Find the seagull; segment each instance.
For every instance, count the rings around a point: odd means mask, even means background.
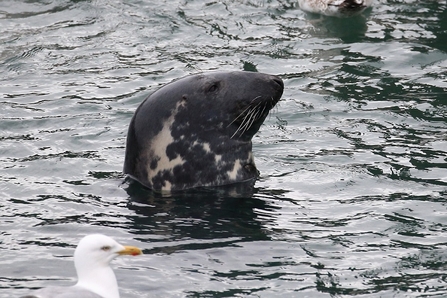
[[[81,239],[74,253],[74,262],[77,274],[78,281],[74,286],[66,287],[49,287],[34,291],[29,295],[23,296],[20,298],[116,298],[120,297],[117,283],[115,275],[109,264],[116,257],[122,255],[139,255],[143,253],[139,248],[132,246],[123,246],[111,238],[101,234],[90,234]]]
[[[302,10],[312,13],[317,13],[329,16],[343,17],[347,17],[359,14],[369,7],[373,4],[374,0],[298,0],[299,6]]]

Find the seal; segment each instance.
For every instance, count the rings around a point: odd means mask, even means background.
[[[146,98],[137,109],[129,125],[124,165],[124,173],[154,191],[174,191],[200,187],[213,187],[254,180],[258,177],[259,173],[255,166],[252,150],[252,138],[259,129],[270,111],[281,98],[285,86],[279,77],[260,73],[240,71],[203,73],[187,76],[165,85]]]
[[[298,0],[298,4],[302,10],[312,13],[317,13],[329,16],[343,17],[347,17],[359,14],[369,7],[373,4],[374,0]]]

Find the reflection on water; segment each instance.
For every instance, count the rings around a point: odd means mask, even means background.
[[[350,43],[357,42],[363,40],[368,29],[367,23],[368,19],[364,14],[348,18],[344,18],[316,16],[310,16],[309,21],[312,25],[308,32],[312,37],[326,38],[331,37],[341,39],[339,40],[346,43]]]
[[[1,216],[0,297],[18,296],[46,284],[68,285],[75,281],[71,255],[77,242],[84,234],[100,232],[126,243],[144,248],[145,256],[136,260],[117,260],[114,265],[123,297],[328,297],[332,296],[391,297],[441,297],[447,294],[445,268],[447,174],[446,35],[446,1],[376,0],[375,8],[357,17],[345,19],[312,16],[299,10],[295,1],[172,1],[168,3],[152,1],[56,1],[0,2],[0,106],[0,170]],[[254,186],[239,185],[162,195],[125,181],[122,171],[127,126],[138,104],[161,85],[194,72],[220,69],[257,71],[280,75],[286,84],[284,96],[253,140],[253,152],[261,177]]]
[[[146,189],[135,183],[131,183],[127,189],[130,199],[127,207],[138,215],[135,219],[135,231],[139,234],[145,231],[156,235],[158,239],[173,241],[185,239],[208,239],[233,238],[239,240],[265,240],[266,238],[253,210],[262,209],[260,210],[275,208],[267,206],[265,201],[248,196],[228,196],[226,191],[203,190],[199,191],[190,191],[170,196],[164,196]]]

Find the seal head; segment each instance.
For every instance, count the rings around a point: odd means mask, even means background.
[[[136,111],[131,121],[128,132],[124,168],[124,172],[147,187],[157,191],[172,191],[200,187],[217,186],[253,180],[258,176],[252,153],[252,138],[258,130],[270,111],[280,99],[284,86],[282,80],[276,76],[251,72],[236,71],[232,72],[215,72],[191,75],[165,85],[145,99]]]

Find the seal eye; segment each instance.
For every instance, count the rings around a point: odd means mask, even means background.
[[[218,85],[217,83],[213,83],[208,89],[208,92],[214,92],[218,89]]]

